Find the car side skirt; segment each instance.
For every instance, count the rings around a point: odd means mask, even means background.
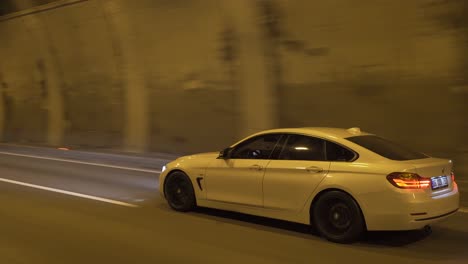
[[[209,200],[201,199],[197,199],[197,205],[201,207],[213,208],[216,209],[247,214],[251,215],[276,219],[292,222],[304,224],[310,224],[308,213],[306,217],[305,217],[300,213],[282,210],[273,209],[256,206],[252,206],[241,204]]]

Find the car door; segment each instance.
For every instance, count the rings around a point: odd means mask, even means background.
[[[262,183],[266,167],[270,161],[270,157],[281,136],[280,134],[266,134],[247,139],[234,147],[228,154],[226,158],[219,158],[213,161],[208,167],[205,174],[205,179],[207,191],[207,199],[216,201],[261,207],[263,203]]]
[[[268,165],[265,174],[263,186],[264,192],[264,207],[268,208],[293,211],[300,211],[303,207],[310,196],[327,174],[330,166],[330,162],[326,161],[324,140],[308,136],[301,135],[289,134],[283,148],[276,159],[272,159]]]

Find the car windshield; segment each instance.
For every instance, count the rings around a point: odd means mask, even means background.
[[[386,158],[394,160],[411,160],[427,158],[429,157],[425,154],[414,151],[385,139],[376,136],[370,135],[366,135],[364,136],[358,136],[350,137],[346,138],[346,139],[363,147],[369,150]]]

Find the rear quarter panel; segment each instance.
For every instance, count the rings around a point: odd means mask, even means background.
[[[331,163],[329,172],[309,199],[304,209],[304,213],[303,217],[308,217],[309,211],[314,200],[321,192],[334,189],[344,191],[353,197],[359,205],[366,221],[372,221],[373,215],[389,210],[395,210],[392,205],[395,196],[392,188],[396,189],[387,181],[386,176],[390,173],[396,171],[413,171],[413,168],[404,167],[394,162],[384,162],[383,161],[370,163],[362,162],[333,162]]]

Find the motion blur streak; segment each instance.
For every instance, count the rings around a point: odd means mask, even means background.
[[[64,194],[83,198],[99,201],[113,204],[118,205],[130,207],[139,207],[136,205],[127,203],[119,201],[103,198],[84,194],[73,192],[57,189],[38,185],[26,183],[18,181],[6,179],[4,178],[0,178],[0,181],[29,187],[48,191]]]
[[[161,173],[161,171],[159,170],[153,170],[137,168],[128,167],[111,165],[107,164],[89,162],[85,162],[73,160],[64,159],[56,158],[44,157],[29,155],[20,154],[7,152],[0,152],[0,154],[7,155],[23,157],[29,158],[40,159],[55,161],[64,162],[74,163],[93,166],[97,166],[111,168],[133,171],[152,173]]]

